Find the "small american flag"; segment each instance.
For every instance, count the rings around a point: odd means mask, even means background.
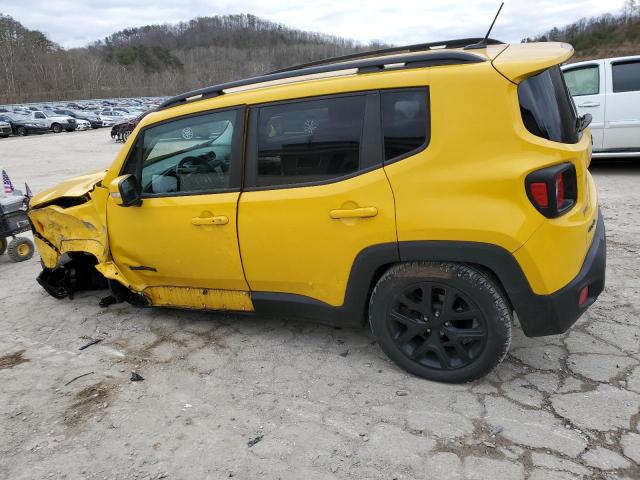
[[[5,194],[11,194],[14,192],[14,188],[8,175],[5,170],[2,170],[2,180]]]

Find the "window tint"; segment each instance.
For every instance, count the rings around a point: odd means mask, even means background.
[[[260,108],[258,121],[257,186],[264,186],[316,182],[343,176],[358,170],[363,126],[366,95],[296,102]]]
[[[42,119],[46,118],[44,114],[45,113],[37,112],[35,114],[35,118]]]
[[[599,66],[596,65],[589,66],[567,70],[563,72],[566,83],[571,95],[575,96],[599,94],[599,84],[600,80],[599,75]]]
[[[612,63],[613,88],[613,92],[617,92],[640,91],[640,61],[635,60],[633,61]]]
[[[136,173],[136,159],[141,158],[142,166],[141,190],[143,194],[159,194],[208,192],[230,188],[229,172],[232,159],[232,142],[238,114],[237,110],[230,110],[176,120],[146,129],[137,140],[130,156],[130,161],[124,168],[122,173]]]
[[[405,155],[418,150],[427,142],[428,125],[427,90],[415,91],[401,91],[385,92],[381,93],[382,111],[382,121],[384,145],[384,159],[388,160]]]
[[[541,73],[526,79],[518,86],[518,93],[522,118],[525,126],[532,134],[552,141],[564,143],[575,143],[579,141],[577,130],[577,117],[572,99],[568,93],[559,68],[553,67]]]

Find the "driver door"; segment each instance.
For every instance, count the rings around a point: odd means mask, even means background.
[[[141,184],[142,206],[121,207],[110,199],[107,209],[107,218],[111,253],[116,264],[137,291],[141,291],[155,304],[192,308],[252,310],[240,257],[236,226],[237,204],[240,193],[244,108],[234,108],[185,117],[149,126],[139,133],[121,174],[134,174]]]

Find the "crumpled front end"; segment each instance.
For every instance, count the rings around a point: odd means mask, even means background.
[[[74,291],[88,289],[105,288],[107,284],[106,279],[96,270],[95,265],[108,261],[109,253],[105,213],[105,207],[108,191],[98,185],[101,177],[95,175],[81,177],[75,182],[71,181],[35,196],[28,214],[32,226],[35,242],[43,263],[43,271],[37,280],[49,294],[57,298],[72,296]]]

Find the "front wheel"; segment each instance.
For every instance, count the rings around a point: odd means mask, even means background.
[[[58,124],[53,124],[51,127],[52,131],[55,133],[60,133],[62,130],[62,126]]]
[[[511,336],[512,313],[507,300],[493,280],[483,273],[466,265],[451,263],[422,262],[399,264],[389,269],[381,278],[372,292],[369,308],[369,316],[371,327],[383,351],[397,364],[408,372],[427,379],[444,382],[459,383],[471,381],[486,375],[502,361],[508,352]]]

